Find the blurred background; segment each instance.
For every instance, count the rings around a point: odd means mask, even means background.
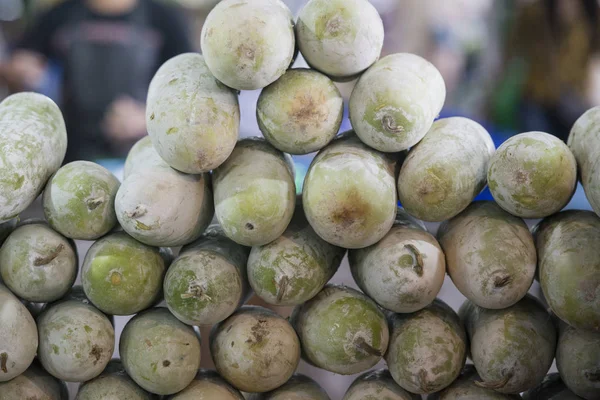
[[[463,116],[474,119],[488,129],[497,146],[511,136],[521,132],[536,130],[550,133],[566,141],[571,126],[585,110],[600,103],[600,0],[371,0],[383,19],[386,33],[383,55],[399,52],[411,52],[425,57],[441,71],[447,85],[447,101],[440,117]],[[0,0],[0,100],[11,93],[24,90],[41,92],[53,98],[62,108],[68,126],[69,146],[66,162],[82,159],[98,162],[121,177],[124,158],[134,142],[145,135],[144,103],[149,82],[160,65],[177,54],[200,50],[200,33],[204,19],[217,0]],[[354,377],[342,377],[301,364],[300,371],[316,379],[334,399],[340,399]],[[261,135],[256,121],[255,106],[260,90],[240,93],[241,137]],[[297,189],[300,193],[305,173],[314,155],[295,157]],[[456,310],[464,299],[447,281],[440,296]],[[568,208],[590,209],[582,190],[579,186]],[[333,281],[355,287],[345,261]],[[284,0],[295,15],[307,0]],[[355,81],[338,85],[347,103]],[[204,339],[203,367],[212,367]],[[79,246],[81,260],[90,244],[82,241]],[[351,129],[347,113],[340,131]],[[308,67],[300,55],[293,67]],[[492,199],[487,189],[478,198]],[[122,327],[127,318],[117,318],[117,326]],[[430,232],[435,234],[437,225],[429,225]],[[290,309],[278,309],[285,316]]]

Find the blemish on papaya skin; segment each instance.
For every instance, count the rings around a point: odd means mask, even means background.
[[[101,348],[96,345],[93,345],[90,355],[94,357],[95,359],[93,363],[95,365],[97,364],[100,359],[102,355],[103,351]]]
[[[136,228],[140,230],[148,231],[152,229],[151,227],[139,221],[136,221]]]
[[[4,373],[8,373],[7,367],[8,355],[6,352],[2,352],[4,353],[0,353],[0,368]]]
[[[333,222],[340,225],[344,228],[347,228],[358,222],[363,223],[365,222],[365,215],[370,215],[371,204],[363,200],[362,196],[356,188],[352,188],[347,195],[344,203],[332,213],[331,218]]]

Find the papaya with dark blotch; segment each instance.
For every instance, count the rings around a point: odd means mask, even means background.
[[[384,237],[393,225],[396,216],[397,200],[395,177],[395,168],[396,162],[394,158],[370,148],[361,142],[351,130],[340,136],[322,150],[318,154],[311,164],[305,178],[303,190],[303,207],[308,221],[318,235],[331,244],[348,249],[363,248],[374,244]]]

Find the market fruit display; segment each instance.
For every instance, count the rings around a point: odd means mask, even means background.
[[[0,283],[0,337],[3,339],[0,342],[0,382],[6,382],[18,376],[27,370],[33,361],[38,349],[38,333],[35,321],[24,305],[4,286]]]
[[[96,400],[109,399],[132,400],[154,400],[154,396],[141,388],[128,376],[119,360],[111,360],[101,375],[91,380],[86,382],[79,387],[76,400]]]
[[[90,240],[98,239],[113,229],[117,223],[114,201],[121,182],[109,171],[100,165],[86,161],[75,161],[62,167],[50,178],[43,193],[43,206],[46,219],[52,228],[63,235],[71,239]]]
[[[438,230],[438,238],[446,256],[448,274],[459,291],[470,300],[482,307],[492,309],[501,309],[513,305],[525,296],[532,284],[536,269],[537,254],[532,235],[523,220],[508,213],[493,202],[473,202],[469,207],[457,216],[443,223]]]
[[[587,400],[597,398],[600,388],[600,333],[597,333],[576,329],[566,324],[561,324],[559,331],[559,336],[556,355],[556,364],[562,380],[569,389],[579,396]]]
[[[408,392],[399,386],[394,380],[388,370],[378,370],[365,373],[359,376],[350,386],[342,399],[345,400],[382,399],[391,400],[420,400],[421,396]]]
[[[184,324],[177,319],[165,308],[153,308],[137,315],[127,323],[121,335],[119,349],[122,363],[128,375],[142,388],[153,393],[164,395],[173,394],[186,388],[193,380],[199,368],[201,359],[200,344],[200,339],[191,327]]]
[[[264,136],[273,146],[282,151],[292,154],[307,154],[319,150],[329,143],[338,133],[343,118],[343,99],[338,88],[328,77],[316,71],[308,69],[290,69],[282,77],[262,91],[257,103],[257,118],[260,129]]]
[[[499,206],[516,216],[524,218],[543,218],[559,211],[569,202],[575,190],[577,179],[577,164],[574,156],[564,142],[548,133],[540,132],[527,132],[512,137],[502,144],[494,154],[490,163],[487,180],[491,193]]]
[[[350,118],[353,128],[362,141],[379,151],[388,152],[397,152],[411,148],[427,134],[442,108],[446,97],[446,88],[441,73],[428,61],[414,54],[400,53],[387,56],[377,62],[361,76],[352,93],[349,104]]]
[[[133,143],[125,160],[77,160],[64,164],[68,133],[60,109],[50,98],[29,92],[10,95],[0,103],[0,400],[420,400],[512,400],[600,400],[600,139],[600,106],[585,112],[573,126],[567,144],[546,132],[515,133],[501,143],[492,141],[493,126],[451,113],[457,94],[451,80],[446,104],[446,66],[411,53],[383,54],[383,21],[369,0],[307,0],[294,17],[282,0],[213,0],[199,39],[203,52],[176,55],[159,67],[149,86],[146,108],[147,135]],[[254,97],[256,110],[239,109]],[[590,203],[582,205],[581,186]],[[309,67],[294,60],[300,54]]]
[[[470,344],[470,357],[482,380],[480,385],[507,394],[517,394],[539,385],[550,368],[554,358],[557,340],[556,328],[548,312],[538,300],[528,295],[513,306],[499,310],[484,309],[467,300],[462,306],[459,313],[465,325]]]
[[[390,337],[389,346],[385,358],[392,377],[399,385],[413,393],[426,394],[437,392],[450,385],[459,375],[465,363],[467,351],[467,336],[456,312],[441,300],[437,299],[427,307],[412,314],[392,314],[388,316],[390,328]]]
[[[363,144],[353,132],[348,132],[337,138],[320,152],[312,162],[305,178],[303,189],[303,206],[308,221],[318,235],[326,241],[337,246],[351,249],[367,247],[374,244],[384,237],[394,223],[396,212],[395,160]]]
[[[217,167],[225,161],[233,150],[239,133],[240,113],[237,96],[234,91],[220,83],[210,72],[202,55],[191,53],[176,56],[163,64],[154,77],[150,85],[147,101],[146,118],[149,134],[153,144],[159,154],[171,167],[185,173],[196,174],[207,172]]]
[[[373,245],[363,249],[350,250],[348,254],[350,269],[356,283],[363,292],[369,296],[385,309],[399,313],[409,313],[417,311],[432,303],[442,287],[446,271],[444,254],[436,239],[423,228],[413,223],[404,217],[404,210],[399,209],[395,224],[382,240]]]
[[[351,80],[372,65],[379,57],[383,46],[384,36],[383,22],[374,6],[368,0],[309,0],[299,13],[296,25],[296,35],[299,49],[307,62],[313,68],[329,76],[335,80]]]
[[[158,248],[145,245],[137,241],[123,232],[118,232],[106,236],[94,243],[87,252],[81,271],[81,278],[85,294],[95,306],[105,313],[113,315],[131,315],[148,308],[157,300],[161,290],[166,269],[165,260],[160,254]]]
[[[437,120],[421,141],[409,153],[401,168],[398,178],[398,192],[400,201],[407,212],[424,221],[440,222],[452,218],[465,209],[484,188],[489,164],[495,149],[491,136],[481,125],[469,119],[460,117],[452,117]]]
[[[229,159],[213,172],[214,200],[216,216],[226,235],[234,241],[242,245],[249,246],[264,245],[278,238],[285,230],[293,216],[296,194],[293,169],[284,153],[274,148],[263,139],[257,138],[247,138],[239,141]]]
[[[115,335],[114,328],[110,320],[100,311],[93,306],[77,300],[66,300],[50,306],[37,318],[37,325],[39,336],[39,343],[38,356],[43,367],[51,374],[59,379],[71,382],[85,382],[101,374],[112,357],[115,346]]]
[[[32,204],[41,192],[50,176],[60,168],[66,154],[67,144],[67,136],[64,119],[60,110],[54,102],[44,95],[32,93],[17,93],[6,98],[0,104],[0,168],[2,175],[0,182],[0,223],[14,218]]]
[[[599,126],[597,123],[600,119],[600,107],[597,106],[592,108],[584,113],[576,122],[572,128],[568,138],[568,145],[572,152],[577,162],[580,176],[580,180],[590,205],[596,213],[600,213],[600,183],[598,180],[599,176],[595,171],[597,170],[598,160],[597,154],[600,145],[599,134]]]
[[[178,393],[167,398],[170,400],[208,400],[212,399],[227,400],[243,400],[244,398],[239,391],[229,384],[214,371],[200,370],[195,378],[185,389]]]
[[[139,145],[132,150],[137,150],[126,161],[126,169],[127,175],[117,193],[115,200],[115,209],[120,226],[131,236],[141,242],[151,246],[175,247],[187,244],[198,238],[208,226],[214,214],[213,196],[208,173],[196,175],[184,174],[168,166],[156,152],[154,147],[149,146],[147,139],[141,139]]]
[[[300,344],[297,336],[289,322],[270,310],[261,307],[251,306],[244,306],[227,319],[214,327],[211,333],[210,342],[210,348],[217,372],[233,386],[245,392],[265,392],[273,390],[284,384],[293,374],[297,367],[300,360]]]
[[[504,394],[497,392],[491,389],[480,386],[481,379],[478,375],[474,366],[470,364],[465,366],[460,376],[448,387],[440,392],[429,395],[426,400],[517,400],[522,398],[517,394]]]
[[[56,400],[68,400],[68,394],[66,385],[61,381],[52,376],[47,372],[35,361],[25,372],[13,379],[5,382],[0,382],[0,400],[31,399]]]
[[[246,266],[250,249],[234,242],[227,238],[219,226],[211,226],[199,239],[183,248],[179,256],[169,268],[164,280],[164,295],[168,308],[178,319],[187,324],[198,326],[202,325],[211,326],[223,320],[229,316],[247,300],[249,292],[249,287],[246,270]]]
[[[312,379],[304,375],[294,374],[285,384],[270,392],[251,395],[248,400],[330,400],[330,398],[324,390]]]
[[[539,281],[546,300],[555,315],[572,326],[582,329],[600,333],[600,298],[596,295],[600,282],[600,264],[597,260],[600,255],[596,250],[600,240],[600,219],[594,212],[569,210],[554,215],[543,220],[535,227],[534,232],[538,257],[538,269]]]
[[[272,83],[282,76],[291,65],[295,54],[295,40],[293,14],[281,0],[223,0],[211,10],[204,23],[201,35],[201,48],[208,67],[215,77],[229,87],[240,90],[249,90],[260,89]]]
[[[285,232],[277,239],[263,246],[254,246],[251,251],[247,262],[249,283],[256,294],[267,303],[277,305],[295,306],[303,303],[317,295],[337,271],[346,250],[330,244],[318,236],[309,224],[304,215],[301,199],[298,199],[294,216]]]
[[[5,284],[11,291],[22,299],[27,301],[44,303],[57,300],[64,296],[73,285],[77,276],[78,260],[76,249],[71,241],[53,230],[46,224],[37,223],[20,226],[12,232],[0,249],[0,274]]]
[[[339,374],[348,375],[362,372],[372,367],[380,361],[388,346],[389,338],[388,325],[384,315],[375,302],[363,294],[349,287],[332,285],[327,285],[318,295],[305,303],[296,307],[291,317],[291,322],[301,341],[304,360],[318,367]]]

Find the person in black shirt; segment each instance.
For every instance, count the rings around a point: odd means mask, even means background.
[[[63,71],[61,107],[66,121],[69,143],[65,162],[76,160],[93,160],[103,158],[123,157],[135,141],[146,134],[144,110],[148,86],[153,76],[162,63],[178,54],[193,51],[185,22],[175,10],[150,0],[68,0],[41,16],[26,34],[11,59],[2,69],[4,76],[21,90],[34,90],[41,79],[46,61],[53,60],[59,63]]]

